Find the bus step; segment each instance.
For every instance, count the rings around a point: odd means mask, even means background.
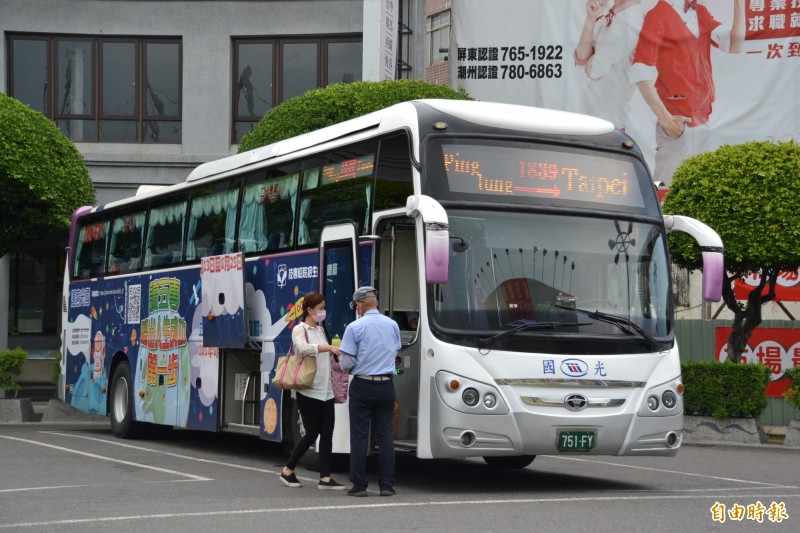
[[[260,425],[250,425],[233,423],[229,423],[224,427],[224,431],[235,433],[253,435],[260,435]]]
[[[417,445],[416,441],[410,440],[394,440],[394,444],[395,448],[399,450],[410,451],[414,451],[417,449]]]

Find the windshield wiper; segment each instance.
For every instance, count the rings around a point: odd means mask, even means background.
[[[585,315],[596,320],[614,325],[627,335],[635,334],[624,326],[630,327],[644,339],[646,340],[650,348],[654,351],[660,351],[660,343],[650,334],[637,324],[627,318],[602,312],[598,310],[593,311],[577,308],[564,306],[555,304],[555,307],[562,309],[574,311]]]
[[[584,323],[574,322],[570,323],[556,322],[541,322],[526,320],[518,320],[507,325],[515,325],[510,329],[487,338],[478,339],[477,344],[479,348],[486,348],[490,346],[496,341],[515,334],[521,331],[531,329],[553,329],[566,327],[570,327],[592,325],[589,323]]]

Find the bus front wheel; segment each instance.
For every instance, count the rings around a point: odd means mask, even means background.
[[[131,369],[127,362],[122,362],[115,368],[112,380],[110,395],[110,413],[112,433],[116,436],[122,438],[134,438],[140,434],[142,424],[133,420],[132,389]]]
[[[534,455],[522,455],[520,456],[484,456],[483,458],[486,463],[493,468],[508,469],[520,469],[526,467],[532,463],[536,456]]]

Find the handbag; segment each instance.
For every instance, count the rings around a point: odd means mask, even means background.
[[[331,381],[334,398],[334,403],[344,403],[347,401],[349,382],[349,374],[342,369],[338,361],[337,362],[332,355],[330,364],[331,368]]]
[[[276,374],[272,382],[273,386],[279,389],[286,390],[298,390],[307,389],[312,387],[316,371],[316,356],[307,356],[293,353],[294,348],[293,344],[288,354],[279,358],[276,370]],[[306,330],[306,339],[308,342],[308,334]]]

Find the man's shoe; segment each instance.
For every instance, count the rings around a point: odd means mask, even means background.
[[[337,482],[332,478],[327,481],[320,480],[318,486],[319,490],[342,490],[346,488],[345,486]]]
[[[289,487],[298,488],[302,486],[302,485],[294,473],[294,472],[288,475],[286,475],[281,472],[280,477],[282,483]]]
[[[347,492],[348,496],[360,497],[365,497],[369,494],[367,494],[366,486],[360,485],[353,485]]]
[[[380,484],[380,496],[394,496],[397,494],[396,493],[392,486],[386,484],[382,484],[381,486]]]

